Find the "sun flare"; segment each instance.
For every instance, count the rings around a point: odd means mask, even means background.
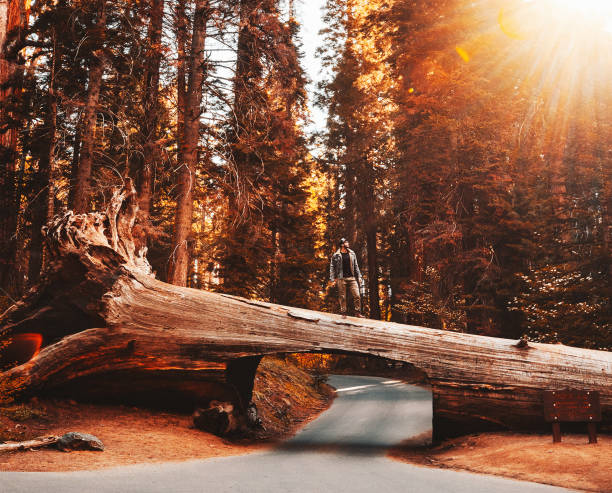
[[[607,96],[612,79],[612,0],[481,0],[472,4],[471,15],[482,28],[454,46],[454,55],[465,65],[487,67],[486,78],[517,81],[513,89],[518,92],[527,91],[524,97],[533,103],[522,125],[527,130],[537,115],[546,115],[541,120],[547,122],[547,130],[559,136],[570,135],[578,117],[585,121],[598,121],[601,117],[601,101]]]
[[[547,41],[555,43],[571,40],[572,45],[591,44],[595,41],[607,44],[612,41],[612,0],[523,0],[518,2],[511,0],[503,2],[498,14],[498,25],[507,36],[520,40],[538,40],[538,44]]]
[[[559,6],[575,12],[580,12],[585,14],[598,15],[602,14],[607,15],[612,14],[612,2],[609,0],[554,0],[553,3],[555,3]]]
[[[612,0],[522,0],[522,6],[515,10],[516,13],[522,12],[522,18],[516,22],[529,24],[528,16],[537,17],[547,25],[562,25],[566,28],[571,26],[588,31],[592,34],[604,32],[609,35],[612,31]]]

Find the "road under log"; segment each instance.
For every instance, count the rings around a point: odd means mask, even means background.
[[[6,401],[46,389],[64,387],[87,378],[104,382],[107,391],[155,392],[156,387],[168,386],[200,400],[221,399],[230,400],[243,410],[250,400],[254,373],[261,355],[308,352],[372,355],[410,363],[426,372],[432,386],[435,438],[489,429],[544,429],[541,391],[549,389],[575,388],[601,391],[604,425],[612,423],[612,353],[563,346],[531,343],[525,346],[511,340],[458,333],[373,320],[349,318],[171,285],[155,280],[138,240],[131,236],[136,210],[134,188],[129,184],[115,195],[106,213],[57,216],[44,232],[52,261],[40,284],[0,317],[0,339],[7,348],[22,334],[42,334],[42,350],[33,359],[0,372],[0,400]]]

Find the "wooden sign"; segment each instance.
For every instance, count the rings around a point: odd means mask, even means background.
[[[601,415],[600,396],[599,392],[589,391],[564,390],[562,391],[544,391],[544,412],[546,421],[551,422],[598,422],[602,419]]]
[[[561,442],[560,422],[584,422],[588,423],[589,437],[589,443],[596,443],[596,427],[595,423],[602,420],[600,400],[600,396],[599,392],[593,391],[567,390],[543,391],[544,411],[544,417],[547,422],[553,423],[553,442]]]

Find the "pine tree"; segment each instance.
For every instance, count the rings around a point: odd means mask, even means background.
[[[181,141],[181,161],[178,177],[178,191],[172,253],[168,277],[168,281],[174,284],[186,286],[190,259],[188,244],[190,239],[193,217],[193,192],[195,185],[196,166],[198,162],[200,123],[203,84],[206,74],[206,64],[204,54],[207,24],[210,14],[210,6],[208,0],[196,0],[193,21],[193,32],[187,71],[188,75],[188,82],[185,97],[185,110]]]
[[[315,259],[313,217],[306,209],[308,194],[306,186],[310,170],[304,139],[298,126],[305,113],[305,83],[295,42],[297,26],[294,19],[284,22],[276,2],[256,2],[245,0],[240,5],[240,30],[238,35],[233,114],[228,126],[227,140],[230,144],[228,179],[230,183],[227,214],[223,234],[219,237],[218,259],[222,281],[220,289],[229,293],[309,306],[315,301],[306,294],[318,286],[309,279],[315,265],[319,267]]]

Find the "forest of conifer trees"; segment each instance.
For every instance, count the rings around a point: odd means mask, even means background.
[[[365,276],[365,312],[369,317],[449,330],[601,349],[612,349],[612,160],[611,25],[595,25],[568,12],[547,19],[540,11],[550,2],[433,0],[329,0],[323,11],[325,44],[318,49],[327,74],[314,95],[307,94],[308,79],[314,76],[301,55],[300,23],[292,1],[270,0],[1,0],[0,5],[0,308],[5,309],[37,282],[48,260],[41,228],[57,213],[103,210],[115,189],[129,179],[135,182],[140,208],[135,233],[159,279],[175,284],[318,310],[336,311],[336,294],[327,281],[329,259],[342,235],[349,239]],[[327,128],[309,133],[309,98],[328,113]]]

